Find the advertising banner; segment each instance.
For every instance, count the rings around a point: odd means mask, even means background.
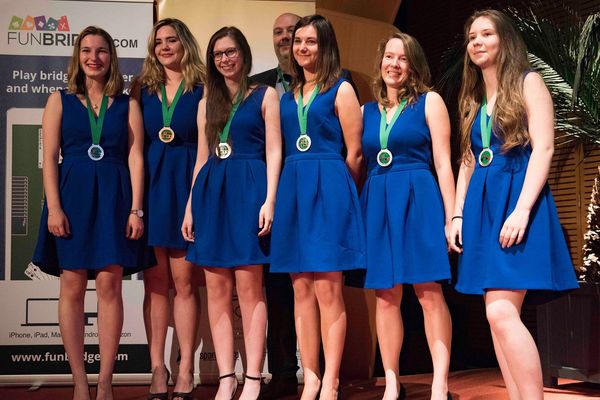
[[[43,201],[42,172],[42,113],[48,97],[54,91],[66,87],[68,65],[78,33],[88,25],[97,25],[108,31],[114,39],[122,72],[127,86],[140,69],[146,52],[146,41],[153,22],[153,1],[92,1],[0,0],[0,130],[0,168],[0,198],[5,200],[0,213],[0,254],[4,260],[0,267],[0,383],[71,382],[69,369],[58,326],[58,279],[43,273],[30,262],[37,238]],[[125,320],[115,373],[145,373],[149,367],[145,336],[140,306],[143,293],[141,282],[129,281],[124,283]],[[99,362],[97,328],[97,309],[94,283],[90,282],[85,302],[86,362],[90,373],[97,373]]]

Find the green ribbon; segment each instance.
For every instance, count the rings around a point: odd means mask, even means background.
[[[184,85],[184,79],[180,83],[176,93],[170,105],[166,104],[168,103],[165,85],[163,83],[161,86],[161,91],[162,99],[161,106],[162,104],[162,109],[163,127],[170,127],[171,122],[172,118],[176,105],[180,98],[183,91]]]
[[[242,101],[243,97],[243,93],[239,92],[233,105],[231,110],[227,121],[222,131],[219,135],[220,142],[223,143],[227,142],[229,134],[232,121],[237,110]]]
[[[396,121],[406,106],[408,101],[407,99],[403,99],[397,108],[389,124],[387,124],[387,110],[383,106],[380,112],[381,116],[380,121],[380,127],[379,131],[380,145],[381,149],[387,149],[389,135]]]
[[[482,144],[482,148],[486,149],[490,147],[490,143],[492,128],[492,118],[488,124],[487,117],[487,104],[486,97],[484,96],[481,108],[480,119],[480,125]]]
[[[307,135],[307,120],[309,108],[319,92],[319,85],[317,84],[314,88],[313,92],[306,106],[303,106],[303,100],[302,87],[300,87],[298,98],[297,106],[297,110],[300,129],[300,135]]]
[[[101,136],[105,113],[107,108],[108,100],[108,96],[104,95],[103,96],[98,116],[96,117],[93,110],[90,100],[87,94],[85,94],[85,98],[87,106],[88,116],[90,124],[92,139],[92,145],[99,145]]]
[[[289,90],[289,85],[287,81],[286,81],[284,77],[283,72],[279,66],[276,69],[279,81],[281,82],[284,89],[284,92],[288,92]]]

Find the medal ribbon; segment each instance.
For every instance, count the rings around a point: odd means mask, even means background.
[[[237,110],[243,98],[243,93],[239,92],[233,105],[231,110],[227,121],[222,131],[219,135],[220,144],[227,142],[232,121]]]
[[[102,132],[103,123],[108,101],[108,96],[104,95],[102,99],[100,108],[98,116],[96,117],[93,110],[89,97],[85,93],[85,99],[86,101],[89,120],[91,130],[92,140],[92,145],[99,145]]]
[[[279,66],[276,69],[279,81],[282,83],[284,90],[284,92],[288,92],[289,90],[289,84],[284,77],[284,76],[283,72]]]
[[[486,149],[490,147],[490,143],[492,128],[492,118],[488,124],[487,117],[487,102],[485,96],[484,96],[481,108],[480,119],[480,125],[482,144],[482,148]]]
[[[307,129],[307,120],[309,108],[319,92],[319,85],[317,84],[314,88],[313,92],[306,106],[303,106],[303,100],[302,87],[300,88],[298,96],[297,109],[299,123],[300,129],[300,135],[306,135]]]
[[[381,149],[387,149],[389,135],[396,121],[406,106],[408,101],[407,99],[403,99],[397,108],[389,124],[387,124],[387,110],[383,106],[380,112],[381,116],[380,121],[380,127],[379,131],[380,145]]]
[[[180,98],[183,91],[184,85],[184,79],[180,83],[175,95],[170,105],[167,104],[168,100],[167,99],[166,89],[164,83],[161,87],[162,103],[161,101],[162,108],[163,127],[170,127],[170,125],[172,118],[176,105]]]

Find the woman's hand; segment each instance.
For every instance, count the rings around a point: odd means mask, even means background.
[[[186,209],[182,225],[181,230],[184,240],[188,241],[189,242],[194,242],[193,220],[192,213],[191,211]]]
[[[510,247],[514,244],[520,244],[522,241],[526,231],[529,219],[530,211],[525,209],[515,209],[508,217],[504,223],[499,236],[499,242],[502,248],[506,248]]]
[[[259,226],[260,232],[259,230],[258,236],[264,236],[270,233],[272,225],[274,212],[274,203],[270,202],[265,202],[261,207],[259,214]]]
[[[70,229],[70,225],[68,220],[62,208],[57,210],[53,210],[48,212],[48,231],[55,236],[65,238],[71,234]]]
[[[448,245],[450,250],[461,254],[463,250],[462,245],[462,221],[463,223],[462,217],[458,218],[453,218],[450,224],[449,231],[450,229],[449,235],[447,234]],[[448,230],[448,223],[446,226],[446,233]]]
[[[130,214],[128,220],[125,234],[128,239],[132,240],[136,240],[140,238],[143,234],[144,230],[144,224],[143,219],[135,214]]]

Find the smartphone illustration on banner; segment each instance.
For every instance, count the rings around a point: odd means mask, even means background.
[[[12,108],[7,111],[6,160],[6,175],[5,180],[7,197],[5,212],[5,280],[39,280],[46,279],[45,274],[32,264],[31,260],[37,239],[43,202],[42,161],[42,122],[43,108]]]

